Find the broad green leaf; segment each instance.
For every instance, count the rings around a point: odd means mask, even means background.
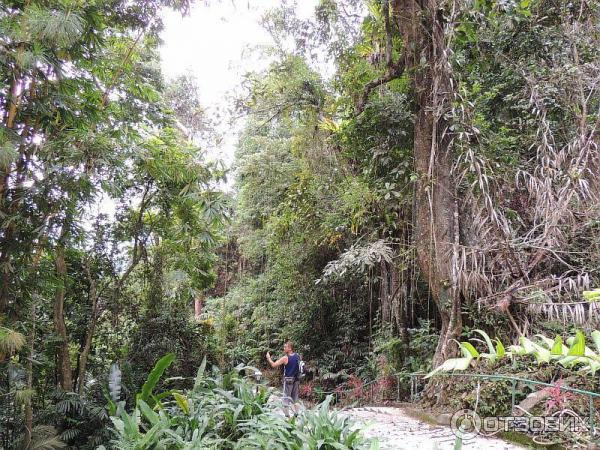
[[[175,392],[174,391],[173,395],[178,405],[181,409],[186,415],[189,415],[190,411],[189,403],[187,397],[179,393]]]
[[[157,413],[156,413],[150,408],[146,402],[140,399],[139,401],[138,399],[138,406],[144,417],[149,421],[151,425],[155,425],[159,421],[159,417]]]
[[[479,334],[483,337],[488,347],[488,350],[490,354],[495,354],[496,350],[491,339],[488,334],[484,331],[479,329],[475,329],[474,331]]]
[[[137,399],[142,401],[148,402],[151,397],[152,393],[158,382],[167,368],[174,362],[175,356],[173,353],[169,353],[161,358],[156,364],[150,373],[147,380],[142,387],[142,391],[138,395]]]
[[[588,291],[583,291],[583,296],[587,301],[592,302],[600,301],[600,288],[599,288]]]
[[[460,344],[461,350],[462,350],[465,357],[479,358],[480,354],[479,353],[471,343],[467,342],[461,342]]]
[[[563,353],[563,346],[562,337],[559,335],[557,335],[551,348],[551,354],[554,355],[562,355]]]
[[[598,330],[594,330],[593,332],[592,330],[591,336],[592,340],[594,343],[597,351],[600,353],[600,331]]]
[[[205,355],[198,369],[195,381],[194,388],[195,389],[199,388],[201,386],[203,379],[204,381],[204,377],[206,366],[206,357]]]
[[[496,340],[496,351],[498,358],[501,358],[505,356],[506,354],[505,348],[502,343],[497,337]]]
[[[552,349],[555,342],[551,339],[541,334],[536,334],[535,336],[539,338],[542,343],[549,349]]]
[[[584,333],[580,330],[578,330],[573,344],[570,348],[568,352],[568,356],[585,356],[585,337]]]
[[[471,357],[465,357],[463,358],[452,358],[445,361],[445,362],[425,376],[424,378],[428,378],[439,372],[449,372],[457,370],[461,371],[466,370],[469,366],[473,358]]]

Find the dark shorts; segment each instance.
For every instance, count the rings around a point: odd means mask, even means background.
[[[283,382],[283,401],[284,405],[289,405],[289,404],[297,402],[298,398],[299,390],[299,381],[294,377],[284,377]]]

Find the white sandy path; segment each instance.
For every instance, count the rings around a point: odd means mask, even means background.
[[[363,407],[346,410],[340,413],[349,416],[360,425],[367,425],[363,435],[369,438],[378,438],[381,450],[396,449],[410,450],[414,449],[425,450],[450,450],[454,448],[455,437],[452,433],[450,427],[431,425],[413,418],[400,408],[384,407]],[[514,444],[508,443],[499,439],[478,436],[472,439],[463,442],[463,450],[521,450],[525,448]]]

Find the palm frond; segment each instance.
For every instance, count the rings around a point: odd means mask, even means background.
[[[337,260],[330,261],[323,271],[323,275],[321,279],[317,280],[317,283],[335,277],[343,277],[346,273],[363,272],[370,268],[379,264],[383,261],[391,263],[395,252],[385,240],[380,239],[376,241],[362,246],[354,245],[340,256]]]
[[[32,450],[51,450],[65,448],[68,446],[59,438],[57,431],[53,426],[43,425],[36,425],[32,431],[32,440],[29,448]]]
[[[76,13],[59,10],[52,10],[35,5],[31,5],[25,12],[23,16],[22,23],[23,28],[32,40],[44,41],[60,47],[67,47],[75,43],[81,35],[83,31],[83,21]]]

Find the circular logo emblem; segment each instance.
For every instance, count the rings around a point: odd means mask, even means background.
[[[455,412],[451,418],[451,430],[455,436],[460,437],[464,440],[468,440],[473,438],[479,434],[482,422],[480,416],[474,411],[468,409],[464,409]]]

